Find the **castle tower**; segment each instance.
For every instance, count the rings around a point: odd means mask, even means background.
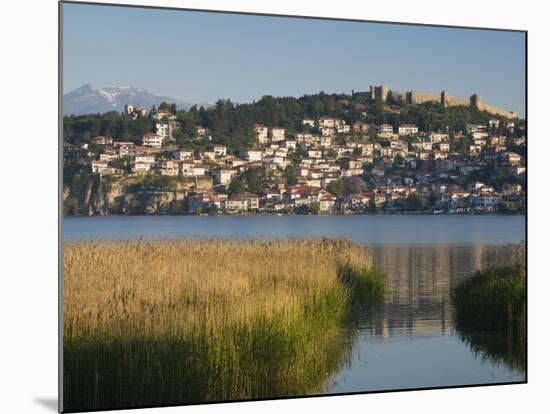
[[[380,87],[381,93],[381,98],[383,102],[385,102],[387,101],[388,93],[388,88],[383,83]]]
[[[442,91],[441,94],[441,102],[440,102],[442,106],[447,107],[449,102],[448,97],[448,95],[446,91]]]
[[[410,100],[409,104],[415,104],[417,103],[417,99],[416,92],[414,89],[411,89],[410,94]]]
[[[482,103],[481,96],[477,94],[473,94],[470,98],[470,104],[479,110],[481,110]]]
[[[376,96],[375,89],[374,85],[370,85],[370,98],[373,102],[375,100]]]

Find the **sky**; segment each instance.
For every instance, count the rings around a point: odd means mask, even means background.
[[[446,90],[450,96],[468,97],[474,93],[480,94],[484,102],[525,115],[525,39],[523,33],[389,24],[167,10],[74,4],[63,5],[63,70],[64,94],[90,82],[95,87],[113,86],[133,86],[146,89],[153,93],[189,102],[214,102],[221,98],[239,102],[251,102],[265,95],[297,97],[322,91],[329,93],[348,93],[368,90],[370,85],[386,84],[390,89],[403,91],[438,92]]]

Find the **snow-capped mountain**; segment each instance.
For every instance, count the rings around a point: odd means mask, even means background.
[[[125,104],[129,103],[135,106],[142,106],[149,109],[154,105],[158,106],[161,102],[174,103],[181,109],[188,109],[193,106],[193,103],[185,102],[169,97],[156,95],[142,88],[136,88],[132,86],[112,86],[100,88],[93,87],[88,83],[76,89],[63,95],[63,110],[65,115],[79,115],[93,113],[102,113],[110,111],[115,111],[120,112],[124,111]],[[205,105],[203,102],[198,105]]]

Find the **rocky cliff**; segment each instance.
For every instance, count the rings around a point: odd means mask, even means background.
[[[70,185],[66,185],[63,190],[64,215],[79,215],[144,214],[148,215],[165,214],[182,214],[188,211],[184,200],[189,192],[209,190],[214,186],[210,177],[197,177],[135,176],[107,176],[89,175],[75,178]]]

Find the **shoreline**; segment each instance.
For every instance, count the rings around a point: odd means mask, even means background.
[[[339,214],[286,214],[280,213],[240,214],[151,214],[98,214],[86,215],[82,214],[68,215],[63,215],[62,218],[85,217],[350,217],[363,216],[368,217],[385,216],[421,216],[468,217],[477,216],[490,217],[494,216],[503,217],[526,217],[526,213],[511,214],[493,213],[491,213],[430,213],[389,213],[367,214],[361,213]]]
[[[344,240],[365,249],[402,248],[433,249],[437,247],[448,248],[468,248],[473,246],[485,248],[502,248],[510,245],[525,244],[524,240],[516,242],[512,241],[471,243],[465,242],[453,242],[444,244],[436,242],[430,243],[426,242],[396,243],[383,243],[379,242],[367,243],[352,240],[348,237],[326,236],[314,236],[278,238],[260,237],[249,237],[243,238],[214,236],[207,238],[201,238],[195,235],[189,236],[179,236],[168,238],[151,237],[131,238],[93,238],[71,239],[63,240],[63,243],[69,245],[81,243],[103,243],[141,241],[145,243],[163,242],[170,243],[174,243],[186,241],[199,241],[206,242],[210,241],[237,242],[247,242],[254,241],[263,243],[268,242],[292,242],[315,239]]]

